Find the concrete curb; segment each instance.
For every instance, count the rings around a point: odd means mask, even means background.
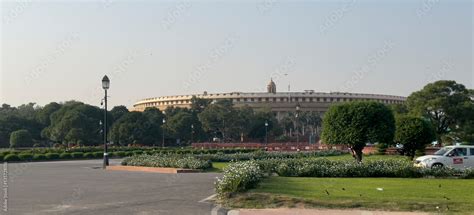
[[[129,171],[144,172],[163,173],[171,174],[184,173],[195,173],[202,172],[199,170],[186,169],[172,168],[152,167],[131,166],[108,166],[107,165],[106,170],[119,171]]]

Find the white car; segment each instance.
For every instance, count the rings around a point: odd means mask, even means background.
[[[456,169],[460,169],[473,168],[474,170],[474,146],[448,146],[442,148],[436,152],[432,155],[428,155],[417,158],[415,162],[415,166],[420,167],[430,168],[447,167],[451,167]]]

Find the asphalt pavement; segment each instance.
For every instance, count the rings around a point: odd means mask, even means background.
[[[157,215],[166,214],[181,215],[207,215],[222,214],[226,212],[205,199],[214,194],[214,182],[219,173],[195,173],[169,174],[115,171],[106,171],[101,168],[102,160],[83,160],[81,161],[68,161],[46,162],[16,163],[2,164],[3,179],[0,194],[1,201],[0,214],[99,214],[103,215],[112,214],[136,214],[145,215],[150,214]],[[118,164],[120,160],[111,160],[111,164]]]

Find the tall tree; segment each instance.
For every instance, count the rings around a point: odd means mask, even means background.
[[[442,80],[426,85],[422,90],[412,93],[407,100],[407,104],[410,111],[415,114],[429,119],[435,130],[438,143],[442,144],[445,136],[459,129],[466,112],[466,108],[469,109],[473,104],[471,97],[471,92],[464,85],[456,83],[455,81]]]
[[[121,106],[116,106],[111,109],[110,112],[112,120],[110,121],[114,122],[121,118],[121,117],[129,112],[128,108],[126,106],[120,105]]]
[[[394,117],[390,109],[383,104],[374,102],[351,102],[331,106],[324,116],[323,123],[322,139],[326,144],[336,144],[349,145],[357,162],[362,162],[362,151],[367,143],[387,143],[393,141],[395,130],[395,122]]]
[[[406,116],[401,116],[396,118],[396,130],[395,137],[394,141],[403,145],[403,149],[406,155],[413,159],[415,155],[416,150],[422,150],[433,141],[437,139],[432,126],[429,122],[420,117]]]

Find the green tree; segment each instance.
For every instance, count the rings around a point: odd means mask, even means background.
[[[65,144],[72,140],[76,142],[80,142],[86,145],[98,145],[102,143],[102,135],[101,130],[102,128],[99,122],[103,120],[103,111],[97,107],[84,104],[80,102],[71,101],[63,104],[62,107],[51,115],[51,124],[42,131],[42,135],[52,141]],[[65,137],[74,129],[81,132],[75,132],[69,135],[72,139]],[[76,137],[82,137],[82,140],[77,140]]]
[[[111,109],[110,111],[112,124],[119,119],[124,115],[128,113],[129,111],[127,107],[122,105],[118,106],[116,106]]]
[[[36,117],[39,123],[46,127],[50,125],[51,123],[51,119],[50,119],[52,114],[61,108],[61,105],[55,102],[52,102],[46,105],[37,112]]]
[[[170,137],[176,140],[178,139],[182,142],[187,142],[191,140],[192,130],[191,126],[193,123],[193,118],[192,114],[187,111],[181,111],[167,118],[167,120],[165,126],[167,132]]]
[[[32,147],[33,145],[33,140],[31,135],[29,131],[24,129],[20,130],[18,130],[11,133],[10,140],[10,146],[11,148],[28,147]]]
[[[442,144],[445,136],[460,129],[463,122],[462,122],[466,112],[466,108],[469,109],[473,104],[471,97],[471,91],[467,89],[464,85],[456,83],[455,81],[442,80],[426,85],[422,90],[412,93],[407,100],[407,105],[410,112],[422,117],[429,119],[435,130],[438,143]]]
[[[362,162],[362,151],[366,144],[367,143],[385,143],[393,141],[395,130],[395,121],[391,110],[383,104],[374,102],[351,102],[331,106],[323,119],[323,125],[322,138],[325,143],[330,144],[342,144],[349,145],[357,162]]]
[[[413,159],[415,155],[416,150],[422,150],[429,144],[433,141],[437,139],[433,129],[432,125],[427,121],[420,117],[406,116],[396,117],[396,130],[395,137],[394,141],[403,145],[403,149],[406,155]]]
[[[236,130],[236,123],[237,113],[233,106],[232,101],[228,100],[220,100],[215,103],[208,106],[202,112],[198,114],[199,120],[201,121],[204,131],[212,134],[213,133],[217,134],[219,133],[224,141],[229,137],[234,135],[228,131]]]

